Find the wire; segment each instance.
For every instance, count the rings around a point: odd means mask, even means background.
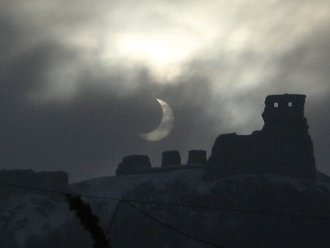
[[[109,235],[108,234],[111,230],[115,220],[117,214],[119,210],[120,204],[121,206],[122,201],[120,200],[117,205],[116,207],[110,223],[108,229],[107,227],[107,232],[106,230],[105,235]]]
[[[251,210],[242,209],[236,208],[216,207],[208,206],[195,205],[191,204],[183,203],[180,204],[171,202],[149,201],[145,201],[136,199],[121,199],[113,197],[101,196],[86,195],[82,195],[83,197],[107,200],[116,201],[122,200],[127,202],[144,204],[148,204],[161,205],[175,207],[181,207],[199,209],[217,211],[234,212],[247,214],[270,215],[275,216],[290,217],[305,218],[325,220],[330,220],[330,216],[326,216],[310,215],[303,214],[287,213],[271,211]]]
[[[234,212],[248,214],[269,215],[283,217],[309,218],[310,219],[326,220],[328,221],[330,220],[330,216],[309,215],[305,214],[286,213],[280,212],[271,211],[253,210],[249,210],[236,208],[232,208],[207,206],[196,205],[185,203],[180,204],[171,202],[150,201],[146,201],[135,199],[125,199],[116,197],[106,196],[100,196],[85,194],[81,194],[82,197],[95,199],[115,201],[120,201],[120,200],[132,203],[149,204],[162,205],[167,206],[191,208],[208,210],[217,211]],[[9,183],[4,183],[0,182],[0,185],[8,186],[12,187],[21,188],[43,192],[57,194],[65,196],[68,192],[63,192],[35,187],[30,186],[13,184]]]
[[[121,203],[125,203],[132,208],[137,211],[141,213],[145,216],[165,227],[170,230],[193,240],[197,242],[202,243],[206,245],[218,248],[224,248],[221,246],[219,246],[215,244],[195,237],[182,231],[175,228],[167,224],[151,215],[137,207],[126,200],[112,198],[112,199],[109,200],[119,200],[119,202],[116,207],[115,212],[112,219],[109,227],[107,231],[108,232],[110,231],[117,213],[119,209]],[[26,189],[35,190],[43,192],[52,193],[63,195],[65,196],[67,194],[62,192],[51,190],[43,189],[35,187],[26,186],[13,184],[5,183],[0,183],[1,184],[7,186]]]
[[[9,183],[0,182],[0,185],[12,187],[17,188],[31,190],[43,192],[48,193],[57,194],[65,196],[66,193],[67,195],[67,192],[64,192],[52,190],[40,188],[32,186],[24,185],[15,184]]]
[[[197,238],[193,236],[175,228],[162,221],[155,217],[144,211],[132,204],[124,200],[123,199],[123,203],[125,203],[129,206],[142,214],[170,230],[184,236],[193,240],[197,242],[202,243],[206,245],[219,248],[223,248],[223,247],[213,243]]]

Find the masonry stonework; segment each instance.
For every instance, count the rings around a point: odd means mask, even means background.
[[[251,135],[237,135],[236,133],[220,135],[217,139],[212,149],[212,153],[209,159],[208,167],[205,172],[207,177],[220,177],[241,174],[275,174],[303,178],[314,178],[316,174],[315,164],[312,141],[309,135],[307,121],[304,115],[304,111],[305,95],[290,94],[266,96],[265,104],[265,108],[262,115],[264,122],[264,126],[262,130],[253,132]]]

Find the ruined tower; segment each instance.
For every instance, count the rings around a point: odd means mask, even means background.
[[[181,157],[179,152],[174,150],[172,152],[172,150],[170,151],[164,151],[162,154],[162,158],[161,167],[168,167],[181,165]]]
[[[116,171],[116,175],[136,174],[138,174],[146,170],[151,168],[151,163],[149,157],[146,155],[131,155],[123,158],[122,162],[118,165],[118,167]]]
[[[304,95],[292,94],[286,94],[282,95],[272,95],[267,97],[265,101],[265,109],[262,115],[265,123],[262,132],[263,138],[265,142],[267,150],[265,151],[270,160],[269,161],[269,165],[272,170],[281,174],[293,176],[310,178],[315,176],[316,171],[315,164],[312,141],[309,135],[307,121],[304,115],[304,107],[306,96]]]
[[[187,163],[191,165],[205,165],[207,162],[207,152],[204,150],[190,150],[188,156],[188,161]]]
[[[299,130],[299,135],[303,132],[308,132],[308,128],[306,118],[304,117],[304,113],[305,95],[291,94],[286,94],[282,95],[271,95],[266,97],[265,103],[265,107],[264,111],[262,115],[264,121],[264,125],[263,130],[267,132],[276,133],[288,132],[288,134],[293,133],[297,133]]]
[[[305,95],[290,94],[267,96],[265,102],[265,108],[262,115],[264,122],[263,130],[253,132],[251,135],[237,135],[236,133],[220,135],[217,139],[212,149],[212,153],[209,160],[208,168],[206,175],[226,176],[240,174],[273,174],[303,178],[314,178],[316,173],[312,141],[309,135],[307,121],[304,115],[304,111]]]

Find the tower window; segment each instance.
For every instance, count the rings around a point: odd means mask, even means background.
[[[274,108],[278,108],[279,106],[278,102],[275,102],[274,104]]]
[[[293,105],[293,103],[292,102],[288,102],[288,107],[292,107]]]

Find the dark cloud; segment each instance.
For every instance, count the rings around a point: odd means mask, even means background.
[[[1,114],[0,125],[2,129],[0,140],[0,168],[30,168],[38,170],[65,170],[69,172],[72,180],[112,174],[123,156],[134,153],[149,154],[155,165],[159,165],[161,152],[168,149],[178,149],[184,154],[191,148],[209,148],[214,123],[207,110],[210,83],[204,78],[196,76],[193,71],[182,76],[175,83],[169,84],[159,83],[142,64],[129,67],[119,65],[106,66],[94,59],[90,62],[85,56],[87,52],[60,41],[60,37],[50,38],[46,29],[46,35],[35,25],[28,23],[24,26],[17,25],[18,21],[12,16],[3,14],[4,19],[2,33],[6,38],[2,44],[6,52],[1,61],[2,72],[1,76],[0,109]],[[156,127],[161,117],[161,109],[155,98],[160,98],[170,103],[175,115],[175,126],[173,132],[164,140],[157,142],[148,142],[140,138],[137,134],[149,131]],[[71,90],[72,94],[64,95]]]
[[[112,174],[122,156],[133,153],[139,153],[150,154],[156,164],[160,154],[164,149],[178,149],[186,153],[189,147],[206,148],[210,137],[211,121],[203,109],[205,106],[204,99],[200,98],[200,102],[192,100],[204,92],[205,85],[198,84],[194,91],[190,89],[191,85],[181,85],[159,90],[159,97],[170,102],[175,113],[175,129],[171,135],[161,142],[150,143],[139,138],[136,133],[148,131],[157,126],[161,113],[160,107],[155,100],[152,88],[142,88],[127,97],[123,98],[112,92],[103,92],[101,88],[87,87],[74,98],[65,102],[52,102],[39,105],[31,104],[16,104],[23,99],[21,95],[11,99],[1,108],[2,116],[0,124],[2,129],[0,148],[2,152],[0,157],[0,161],[3,168],[32,168],[40,170],[68,170],[71,174],[73,179],[86,178],[91,176]]]
[[[243,4],[234,16],[242,20],[227,27],[226,40],[219,34],[218,43],[207,52],[201,52],[184,65],[181,73],[169,81],[155,75],[154,69],[141,61],[133,63],[118,56],[108,60],[100,59],[107,44],[111,47],[113,34],[121,30],[141,31],[146,20],[146,28],[153,33],[170,30],[174,22],[178,28],[181,21],[174,16],[173,4],[168,8],[173,12],[165,11],[168,1],[150,7],[151,11],[145,14],[139,7],[139,18],[132,17],[124,23],[119,14],[132,15],[126,11],[130,1],[102,1],[97,5],[87,0],[82,4],[75,1],[42,2],[33,0],[22,3],[18,1],[8,1],[0,11],[0,43],[2,54],[0,58],[0,128],[0,168],[30,168],[38,170],[67,170],[74,181],[96,176],[111,175],[123,156],[135,153],[151,155],[153,165],[159,165],[162,150],[177,149],[185,156],[189,149],[205,149],[210,150],[217,135],[224,132],[248,133],[261,128],[264,97],[269,94],[290,93],[307,93],[306,112],[314,141],[318,168],[322,171],[330,174],[329,164],[330,120],[328,116],[330,87],[329,82],[329,33],[324,22],[320,25],[313,25],[314,29],[307,34],[299,33],[302,25],[296,24],[301,21],[307,7],[302,8],[290,19],[289,28],[295,27],[298,39],[283,35],[288,31],[281,21],[285,15],[298,5],[294,2],[283,11],[277,10],[273,19],[264,14],[269,5],[250,9]],[[157,126],[162,114],[156,97],[168,102],[174,111],[175,123],[172,133],[162,141],[148,143],[136,134],[150,131]],[[245,35],[252,31],[256,34],[245,41]],[[181,17],[189,23],[187,9]],[[200,1],[193,1],[195,8],[201,5]],[[261,20],[253,19],[254,13],[259,17],[265,18]],[[278,7],[282,2],[275,1]]]
[[[207,98],[210,89],[207,82],[194,78],[183,78],[177,84],[163,85],[153,83],[146,69],[140,68],[130,71],[125,71],[118,68],[113,72],[106,72],[100,67],[89,68],[85,67],[86,71],[79,69],[79,86],[74,95],[65,100],[57,101],[39,101],[31,100],[31,93],[36,92],[42,95],[49,82],[48,76],[56,67],[75,62],[78,57],[76,51],[63,47],[58,44],[51,43],[41,43],[16,55],[15,59],[6,62],[7,71],[1,77],[2,86],[0,110],[1,114],[0,125],[2,127],[0,147],[1,151],[0,162],[2,168],[31,168],[39,170],[65,170],[69,172],[74,180],[96,176],[112,174],[117,165],[123,156],[133,153],[142,153],[150,155],[155,163],[159,164],[161,151],[168,149],[178,149],[185,153],[191,147],[203,148],[209,141],[210,134],[204,130],[209,129],[212,124],[210,117],[206,113]],[[163,99],[171,104],[175,113],[175,128],[172,134],[163,141],[152,143],[145,141],[138,137],[137,133],[149,131],[156,127],[161,117],[161,109],[157,102],[156,97]],[[126,73],[137,75],[133,79],[138,82],[133,91],[127,89],[129,82],[125,76]],[[121,94],[128,90],[130,94]]]

